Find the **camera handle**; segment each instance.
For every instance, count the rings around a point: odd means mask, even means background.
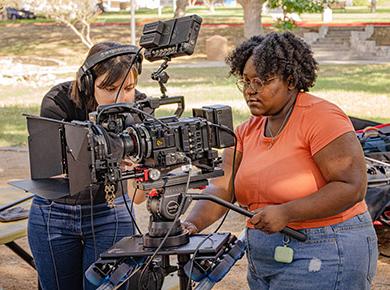
[[[256,214],[233,204],[213,195],[207,194],[187,193],[187,197],[194,200],[208,200],[216,203],[232,210],[245,216],[250,218],[254,216]],[[308,237],[304,234],[300,232],[289,227],[286,227],[280,231],[282,233],[290,236],[295,239],[299,241],[305,242],[307,238]]]
[[[168,96],[166,94],[167,90],[164,84],[165,84],[168,82],[169,76],[164,70],[168,68],[168,62],[172,59],[169,57],[165,57],[163,62],[156,71],[151,74],[151,78],[154,80],[158,81],[162,95],[162,96],[160,97],[165,98]]]

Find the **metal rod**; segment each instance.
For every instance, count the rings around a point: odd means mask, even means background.
[[[190,255],[185,254],[181,255],[177,255],[178,259],[178,274],[180,286],[180,290],[190,290],[192,289],[191,284],[188,289],[187,287],[189,279],[185,273],[184,268],[185,264],[190,260]]]
[[[365,156],[365,159],[370,161],[376,163],[380,164],[384,166],[390,167],[390,164],[389,163],[383,162],[379,160],[371,158]]]
[[[36,267],[32,256],[31,256],[22,248],[13,241],[5,244],[8,247],[15,253],[31,266],[32,268],[36,269]]]
[[[16,201],[5,205],[0,207],[0,212],[10,208],[14,206],[24,202],[32,198],[36,194],[32,194]]]

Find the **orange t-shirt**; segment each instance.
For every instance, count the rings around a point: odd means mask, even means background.
[[[348,116],[334,104],[306,93],[299,93],[294,108],[286,125],[272,143],[272,138],[264,136],[265,117],[252,117],[236,129],[237,140],[237,150],[242,153],[242,160],[235,179],[236,198],[239,204],[248,208],[252,211],[269,205],[279,204],[305,197],[317,191],[327,183],[322,175],[313,158],[316,153],[338,137],[346,133],[354,130]],[[296,229],[319,227],[339,223],[367,210],[366,202],[362,201],[345,211],[331,217],[291,223],[288,225]],[[248,221],[247,227],[254,227]]]

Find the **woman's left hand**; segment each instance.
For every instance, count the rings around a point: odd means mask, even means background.
[[[286,211],[282,205],[272,205],[257,209],[255,211],[256,214],[248,221],[253,224],[255,228],[259,229],[269,234],[281,231],[288,223],[288,216]]]

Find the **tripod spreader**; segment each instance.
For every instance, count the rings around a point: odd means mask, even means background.
[[[255,213],[244,209],[213,195],[207,194],[187,193],[186,196],[191,199],[196,200],[208,200],[216,203],[232,210],[245,216],[250,218],[254,216],[256,214]],[[280,231],[282,233],[290,236],[295,239],[303,242],[306,241],[307,237],[306,235],[289,227],[286,227]]]

